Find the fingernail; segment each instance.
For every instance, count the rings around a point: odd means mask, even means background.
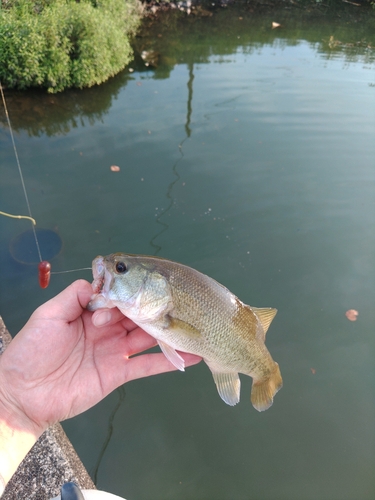
[[[96,327],[100,327],[105,325],[105,324],[109,323],[111,319],[111,315],[110,311],[104,311],[100,313],[95,314],[93,318],[93,322]]]

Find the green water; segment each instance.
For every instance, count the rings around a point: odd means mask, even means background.
[[[251,379],[242,376],[242,399],[237,407],[229,407],[218,397],[210,372],[203,363],[186,371],[130,382],[87,413],[63,424],[86,467],[97,480],[97,487],[131,499],[365,500],[375,497],[375,370],[374,366],[375,216],[375,55],[372,21],[326,17],[321,11],[292,18],[291,12],[257,13],[248,8],[216,11],[213,16],[168,17],[164,26],[153,23],[151,35],[136,39],[137,50],[155,50],[158,68],[145,67],[139,55],[131,68],[97,88],[48,97],[37,92],[6,94],[32,211],[39,226],[57,231],[64,245],[52,263],[55,271],[88,266],[96,255],[119,251],[154,254],[180,261],[216,278],[250,305],[276,307],[279,311],[267,335],[267,345],[282,371],[284,385],[270,410],[259,414],[250,404]],[[0,311],[10,331],[16,334],[34,308],[78,277],[91,278],[90,271],[53,276],[48,290],[38,289],[36,268],[13,262],[8,249],[13,238],[30,227],[29,222],[0,218]],[[8,130],[3,116],[0,129],[0,210],[13,213],[27,213]],[[360,313],[356,322],[347,321],[344,311],[354,308]],[[282,30],[270,30],[272,20],[283,23]],[[111,172],[110,165],[120,166],[120,172]]]

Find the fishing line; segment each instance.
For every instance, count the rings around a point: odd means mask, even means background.
[[[40,262],[38,266],[39,276],[39,283],[42,289],[48,286],[51,274],[61,274],[84,270],[91,270],[91,267],[62,271],[51,272],[51,264],[47,261],[43,261],[41,253],[40,247],[35,228],[36,222],[32,216],[31,209],[22,171],[16,146],[13,131],[2,85],[0,80],[0,91],[11,138],[12,143],[18,169],[29,215],[30,216],[19,215],[15,215],[0,211],[0,215],[12,218],[23,219],[29,219],[32,223],[32,228],[36,246]]]
[[[58,271],[51,272],[51,274],[61,274],[73,272],[84,270],[90,270],[93,268],[91,267],[87,267],[83,268],[75,269],[72,270]]]
[[[13,132],[3,90],[2,85],[0,80],[0,91],[7,121],[9,128],[12,143],[17,165],[25,198],[28,210],[29,215],[29,219],[33,222],[32,227],[33,232],[36,245],[40,261],[42,263],[42,258],[38,240],[36,233],[35,226],[36,225],[35,220],[32,216],[30,205],[27,193],[22,171],[19,159],[15,142]],[[16,218],[27,218],[26,216],[13,216],[9,214],[5,215]],[[6,213],[2,213],[3,215]]]

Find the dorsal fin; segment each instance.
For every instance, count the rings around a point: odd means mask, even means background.
[[[261,323],[263,328],[264,334],[265,336],[269,327],[277,312],[277,309],[273,308],[261,308],[251,307],[251,308],[255,314],[256,314],[259,319]]]

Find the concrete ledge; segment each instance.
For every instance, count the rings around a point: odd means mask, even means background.
[[[59,495],[62,484],[68,481],[75,481],[81,489],[95,489],[95,486],[60,424],[56,424],[47,430],[39,439],[20,465],[16,473],[8,484],[1,500],[48,500]],[[0,316],[0,356],[11,341],[11,337]]]

